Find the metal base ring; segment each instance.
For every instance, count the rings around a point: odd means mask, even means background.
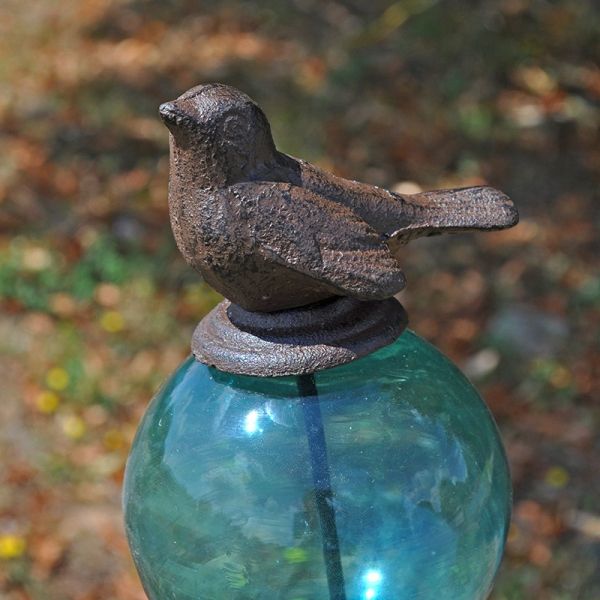
[[[341,365],[353,361],[395,341],[405,329],[408,321],[407,315],[401,304],[393,298],[379,301],[361,301],[346,297],[337,297],[319,304],[270,313],[249,312],[226,300],[213,309],[196,327],[192,340],[192,352],[197,360],[220,370],[236,374],[270,377],[307,374]]]

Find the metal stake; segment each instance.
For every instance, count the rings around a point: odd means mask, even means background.
[[[341,562],[339,545],[329,468],[322,416],[314,374],[298,375],[298,389],[301,396],[310,457],[312,474],[317,508],[321,529],[323,545],[323,553],[326,570],[330,600],[346,600],[343,571]]]

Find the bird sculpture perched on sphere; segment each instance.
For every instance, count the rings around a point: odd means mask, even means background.
[[[408,195],[391,192],[369,184],[343,179],[276,150],[266,115],[252,99],[235,88],[220,84],[195,86],[175,100],[160,105],[160,115],[170,132],[171,164],[169,199],[171,222],[177,244],[187,262],[201,273],[206,281],[227,298],[247,311],[273,312],[306,305],[340,295],[363,300],[380,300],[393,296],[405,286],[405,278],[397,259],[398,248],[414,238],[448,232],[504,229],[517,223],[519,216],[511,200],[502,192],[486,186],[441,190]]]
[[[125,525],[132,553],[149,600],[295,598],[341,600],[364,598],[451,598],[455,600],[482,600],[487,597],[502,554],[510,520],[511,492],[507,461],[493,419],[474,388],[437,349],[406,329],[408,315],[394,296],[406,283],[398,259],[398,248],[415,237],[473,229],[501,229],[517,223],[517,213],[511,201],[497,189],[478,187],[405,195],[337,177],[276,150],[265,114],[248,96],[226,85],[201,85],[159,108],[171,135],[170,217],[177,244],[184,256],[226,298],[198,322],[191,341],[193,359],[187,358],[154,398],[138,430],[127,465],[124,486]]]

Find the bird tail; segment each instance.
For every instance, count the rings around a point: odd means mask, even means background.
[[[420,193],[412,195],[403,195],[397,194],[404,204],[403,211],[407,218],[406,223],[388,235],[391,242],[402,245],[417,237],[471,230],[493,230],[509,228],[517,224],[519,218],[517,210],[510,198],[496,189],[486,186],[441,190]]]

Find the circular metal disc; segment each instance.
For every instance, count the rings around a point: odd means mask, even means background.
[[[271,313],[249,312],[225,299],[198,324],[192,338],[192,351],[197,360],[220,370],[236,374],[268,377],[305,374],[345,364],[368,354],[395,341],[405,329],[408,321],[406,313],[401,304],[393,298],[379,301],[361,301],[347,297],[340,297],[315,305]]]

